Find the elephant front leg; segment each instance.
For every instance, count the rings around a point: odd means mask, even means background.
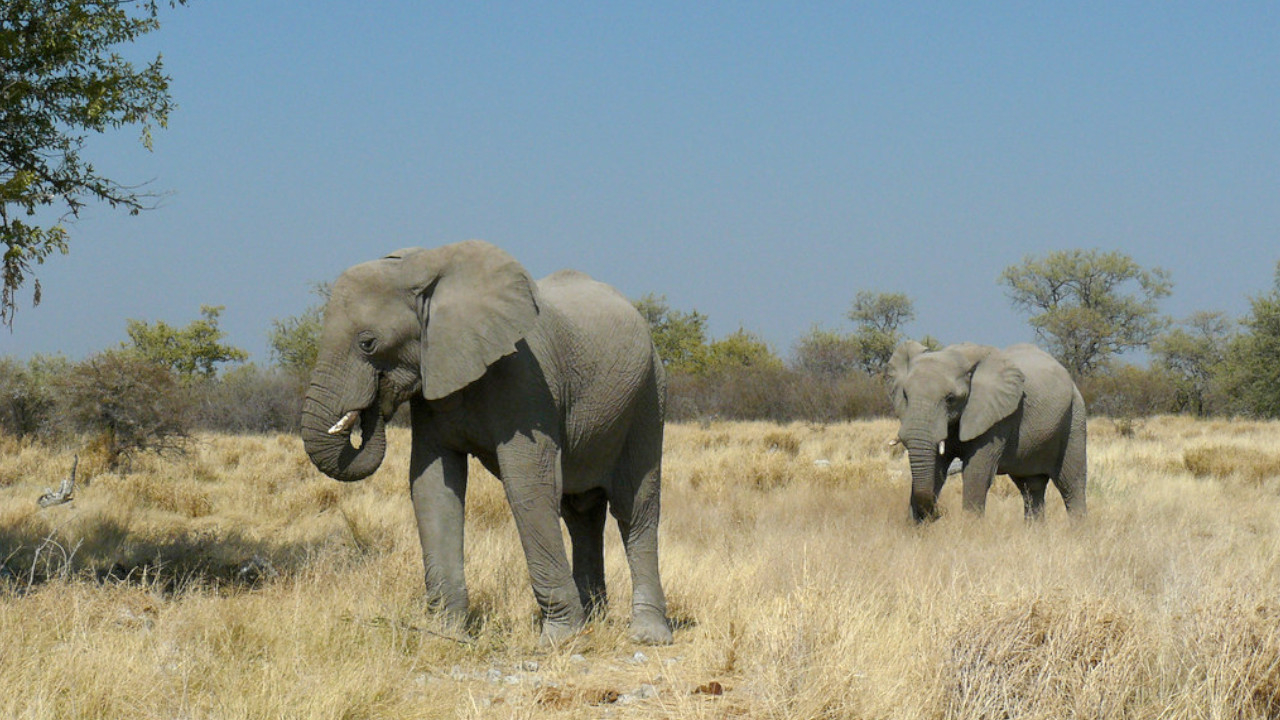
[[[991,442],[976,449],[965,463],[962,476],[963,488],[963,506],[965,510],[978,515],[984,514],[989,490],[998,467],[1000,455],[1003,449],[1003,443]]]
[[[544,437],[539,440],[518,436],[517,440],[498,450],[498,459],[504,485],[527,562],[533,591],[543,619],[541,644],[556,646],[581,630],[585,624],[585,613],[570,569],[561,531],[559,510],[561,491],[558,450]]]
[[[467,479],[466,456],[458,453],[430,451],[415,441],[410,463],[411,493],[424,562],[428,606],[444,613],[448,621],[461,627],[465,623],[468,609],[468,595],[463,566],[465,498]]]

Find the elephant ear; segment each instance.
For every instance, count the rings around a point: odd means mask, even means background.
[[[1002,352],[990,352],[977,363],[972,373],[969,396],[961,416],[959,429],[961,442],[970,441],[990,429],[994,424],[1015,412],[1022,401],[1025,377],[1021,370]]]
[[[995,347],[968,342],[964,342],[947,346],[944,350],[950,352],[958,353],[968,365],[970,369],[969,372],[972,373],[978,364],[994,353],[998,351]]]
[[[421,273],[427,283],[420,289],[422,329],[420,355],[423,397],[428,400],[440,399],[457,391],[480,378],[491,364],[516,351],[516,345],[533,326],[539,313],[536,286],[526,270],[509,254],[488,243],[472,240],[422,252],[412,260],[425,266]]]
[[[901,344],[896,348],[889,361],[887,368],[888,376],[891,382],[890,398],[896,413],[901,417],[905,410],[901,389],[901,383],[906,376],[911,360],[928,349],[917,341],[911,340]]]

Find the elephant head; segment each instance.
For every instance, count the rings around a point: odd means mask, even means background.
[[[917,520],[936,516],[935,500],[940,478],[945,470],[941,465],[943,456],[954,457],[959,454],[959,448],[946,448],[947,443],[967,443],[989,431],[998,422],[1016,411],[1023,397],[1024,374],[996,348],[966,343],[954,345],[930,353],[919,342],[909,341],[896,349],[889,363],[892,404],[900,421],[899,440],[908,451],[912,476],[911,509]]]
[[[317,361],[303,405],[302,432],[305,449],[318,469],[337,480],[354,481],[367,477],[379,467],[386,449],[385,422],[400,404],[419,394],[428,401],[443,398],[479,379],[493,362],[512,353],[539,316],[535,284],[523,267],[504,251],[482,241],[468,241],[432,249],[408,249],[350,268],[335,281],[324,316]],[[358,448],[352,442],[351,433],[358,419],[363,440]]]

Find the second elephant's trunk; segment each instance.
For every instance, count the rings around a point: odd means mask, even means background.
[[[935,519],[938,514],[936,500],[938,471],[940,460],[937,445],[931,442],[912,442],[907,444],[912,478],[912,484],[910,504],[913,518],[918,522]]]

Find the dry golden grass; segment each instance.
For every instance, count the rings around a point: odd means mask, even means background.
[[[538,652],[535,603],[501,486],[473,463],[468,503],[468,568],[474,620],[471,636],[458,638],[423,612],[419,552],[406,490],[408,432],[394,430],[385,467],[368,481],[345,486],[316,474],[293,436],[205,436],[181,459],[140,458],[127,476],[90,467],[73,503],[40,510],[34,500],[70,470],[71,453],[0,439],[0,688],[0,718],[774,717],[779,718],[1263,718],[1280,716],[1280,424],[1162,418],[1119,429],[1106,418],[1091,423],[1090,517],[1070,524],[1054,491],[1044,524],[1024,524],[1020,496],[1000,477],[982,520],[961,513],[957,477],[944,491],[942,520],[919,528],[907,520],[906,460],[884,445],[897,429],[892,421],[832,425],[728,423],[668,426],[664,480],[662,566],[677,638],[672,647],[642,648],[626,642],[628,575],[610,522],[607,573],[614,607],[570,648]]]

